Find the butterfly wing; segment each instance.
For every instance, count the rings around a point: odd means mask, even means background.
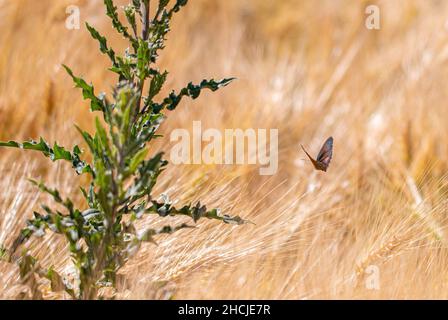
[[[325,142],[322,147],[316,159],[316,160],[321,166],[324,172],[328,167],[332,158],[333,152],[333,138],[329,137]]]
[[[319,169],[318,166],[318,162],[313,158],[311,156],[305,149],[302,144],[301,146],[303,150],[310,160],[315,168],[315,169]]]

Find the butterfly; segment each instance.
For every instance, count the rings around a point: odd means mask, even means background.
[[[311,161],[313,165],[316,170],[320,170],[326,172],[332,158],[333,150],[333,137],[329,137],[325,142],[321,148],[321,149],[318,154],[316,159],[313,159],[305,149],[301,144],[301,146],[303,150],[309,158]]]

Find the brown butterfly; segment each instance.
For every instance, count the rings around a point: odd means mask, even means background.
[[[332,158],[333,150],[333,137],[329,137],[325,142],[321,148],[321,149],[318,154],[316,159],[313,159],[308,153],[302,145],[301,146],[303,150],[309,158],[311,161],[313,165],[316,170],[320,170],[326,172]]]

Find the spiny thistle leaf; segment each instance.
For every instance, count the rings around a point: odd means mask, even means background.
[[[137,27],[135,13],[136,13],[136,9],[135,4],[133,5],[130,4],[124,8],[125,15],[127,20],[129,24],[133,30],[135,38],[136,36],[137,38]]]
[[[106,131],[101,124],[98,118],[96,118],[95,121],[96,130],[96,134],[95,139],[98,141],[100,150],[98,153],[100,155],[106,156],[112,161],[114,157],[113,157],[111,149],[111,145]]]
[[[149,88],[148,98],[147,96],[148,101],[152,101],[152,100],[161,90],[166,81],[166,80],[168,73],[166,70],[164,73],[159,73],[155,74],[151,80]]]
[[[137,53],[137,75],[141,82],[149,76],[149,70],[148,66],[150,62],[150,50],[146,41],[140,40],[139,43],[139,47]]]
[[[162,11],[168,4],[170,0],[159,0],[158,11]]]
[[[179,209],[176,208],[166,203],[162,203],[155,201],[151,201],[152,205],[151,207],[147,209],[147,213],[155,213],[163,217],[170,215],[172,216],[177,215],[183,215],[191,217],[195,222],[202,218],[212,219],[219,220],[223,221],[224,223],[241,225],[243,224],[252,223],[251,221],[242,219],[238,216],[221,215],[217,209],[213,209],[208,211],[205,205],[201,205],[199,201],[195,206],[187,205]]]
[[[109,57],[114,66],[117,66],[114,50],[108,47],[107,43],[107,39],[103,36],[100,35],[98,31],[87,23],[86,22],[86,26],[92,37],[98,41],[100,45],[100,50],[103,54],[107,54]]]
[[[30,182],[36,186],[42,191],[52,196],[55,202],[59,203],[66,207],[69,212],[72,213],[74,208],[73,203],[70,199],[63,200],[58,190],[56,189],[51,189],[46,186],[43,182],[38,182],[32,179],[29,179]]]
[[[50,279],[50,283],[52,291],[57,292],[65,290],[67,290],[62,277],[55,271],[53,267],[50,267],[46,273],[45,272],[45,276],[49,281]]]
[[[145,148],[143,149],[142,149],[137,153],[135,155],[131,160],[128,167],[129,172],[135,172],[142,163],[147,155],[149,151],[149,150]]]
[[[88,100],[87,99],[91,101],[91,111],[104,111],[104,102],[99,98],[95,95],[93,86],[88,84],[81,78],[74,76],[74,75],[71,69],[65,65],[63,65],[63,66],[67,72],[72,78],[74,82],[76,87],[82,89],[83,96],[84,100]]]
[[[22,149],[38,151],[42,152],[45,156],[49,158],[53,161],[64,160],[71,162],[73,167],[78,174],[87,173],[92,173],[91,167],[85,162],[80,159],[80,150],[78,146],[74,146],[73,152],[68,151],[56,143],[54,144],[53,148],[41,137],[39,142],[33,141],[33,140],[20,143],[14,141],[4,142],[0,142],[0,147],[10,147]]]
[[[132,43],[133,47],[137,50],[138,46],[137,40],[130,35],[126,27],[120,22],[117,11],[117,7],[113,4],[113,0],[104,0],[104,3],[106,7],[106,13],[108,17],[112,20],[112,24],[115,29]]]
[[[177,0],[175,5],[172,10],[172,11],[177,13],[181,8],[181,7],[186,5],[188,2],[188,0]]]
[[[26,254],[24,254],[20,260],[19,263],[20,278],[25,278],[32,272],[37,261],[35,258],[30,255]]]
[[[2,245],[0,245],[0,261],[2,261],[6,260],[7,254],[8,254],[8,250]]]
[[[95,154],[96,151],[93,138],[91,136],[88,132],[84,131],[76,125],[75,126],[76,128],[83,138],[87,144],[92,154]]]
[[[162,234],[173,234],[173,233],[182,229],[191,229],[196,227],[192,226],[191,226],[187,224],[183,224],[178,226],[174,227],[168,225],[158,230],[152,229],[148,229],[143,232],[139,234],[138,239],[139,241],[150,242],[157,244],[153,238],[154,236]]]
[[[132,0],[132,4],[135,9],[137,10],[139,9],[141,4],[141,0]]]
[[[236,78],[228,78],[217,81],[213,79],[209,80],[203,80],[199,85],[195,85],[191,82],[177,94],[173,91],[161,104],[155,104],[154,107],[155,112],[159,112],[166,107],[169,110],[174,110],[185,96],[190,97],[194,99],[198,98],[200,94],[203,89],[208,89],[213,92],[217,90],[222,87],[226,86]]]

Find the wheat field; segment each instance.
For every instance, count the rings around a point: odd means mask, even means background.
[[[158,239],[158,246],[147,244],[120,272],[124,279],[117,295],[121,299],[448,299],[448,176],[448,121],[446,80],[448,76],[448,1],[422,0],[374,1],[381,10],[381,30],[368,30],[365,25],[367,1],[345,0],[225,0],[193,0],[175,17],[167,48],[161,56],[161,68],[169,69],[168,88],[180,88],[192,79],[196,82],[204,78],[234,76],[239,80],[215,94],[205,94],[195,101],[185,101],[164,123],[161,130],[166,136],[151,149],[170,151],[169,133],[176,128],[191,128],[193,120],[201,120],[203,128],[274,128],[279,130],[279,166],[276,175],[260,176],[255,165],[169,165],[158,183],[157,192],[166,193],[179,204],[198,201],[253,221],[256,225],[231,226],[212,221],[199,221],[196,228]],[[60,66],[64,62],[108,94],[117,79],[107,70],[108,62],[85,30],[66,30],[65,24],[67,5],[80,6],[82,23],[87,21],[109,37],[117,51],[125,50],[125,41],[115,34],[103,12],[101,0],[0,0],[0,140],[24,140],[41,136],[67,146],[83,144],[72,123],[92,130],[93,118],[86,103]],[[55,164],[36,153],[0,149],[0,243],[8,246],[40,203],[51,203],[48,197],[37,192],[27,179],[31,177],[45,180],[82,204],[77,186],[82,178],[75,176],[67,163]],[[68,276],[72,271],[62,239],[50,235],[32,243],[32,249],[43,265],[55,265],[57,270]],[[334,137],[334,158],[327,173],[315,172],[299,147],[302,143],[314,154],[329,135]],[[16,266],[0,261],[0,299],[15,299],[27,291],[19,282]],[[69,297],[50,292],[48,283],[41,281],[45,299],[61,299]],[[373,269],[379,285],[374,288],[368,286]],[[141,225],[163,223],[156,219],[147,219]]]

